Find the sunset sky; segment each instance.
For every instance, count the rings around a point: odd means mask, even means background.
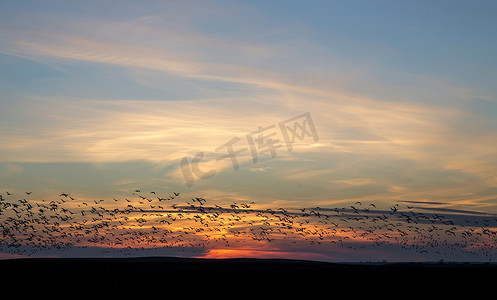
[[[387,211],[397,203],[408,203],[430,213],[456,212],[497,218],[497,38],[497,4],[493,1],[293,1],[1,1],[0,10],[0,195],[35,201],[60,199],[60,193],[68,193],[80,201],[123,199],[141,195],[181,193],[179,204],[199,196],[219,205],[254,202],[260,208],[346,207],[372,204]],[[306,246],[292,257],[361,260],[350,254],[332,254]],[[206,257],[249,255],[258,256],[255,244],[231,250],[211,250]],[[285,256],[283,246],[266,245],[266,256]],[[230,144],[237,156],[227,157]],[[366,259],[380,259],[376,253]]]

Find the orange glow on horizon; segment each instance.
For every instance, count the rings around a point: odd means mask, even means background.
[[[219,259],[242,258],[248,258],[271,259],[291,259],[320,260],[324,260],[328,258],[327,256],[321,253],[301,252],[284,251],[280,250],[248,249],[211,249],[206,253],[195,258]]]

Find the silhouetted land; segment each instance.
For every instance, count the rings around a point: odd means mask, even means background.
[[[6,260],[0,261],[1,278],[3,287],[12,287],[16,286],[46,288],[45,291],[74,287],[79,290],[94,291],[98,290],[119,291],[131,290],[135,292],[140,289],[158,292],[184,291],[209,295],[296,295],[300,293],[324,292],[329,293],[344,292],[380,294],[387,292],[400,292],[409,294],[422,292],[445,291],[451,292],[476,290],[481,291],[492,288],[497,276],[497,264],[443,263],[351,264],[279,259],[200,259],[161,257],[144,258],[91,258],[59,259],[35,258]]]

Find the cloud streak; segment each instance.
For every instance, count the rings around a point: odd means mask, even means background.
[[[493,141],[497,136],[496,119],[478,109],[468,109],[476,95],[486,103],[493,103],[495,98],[426,74],[388,73],[385,77],[383,68],[373,64],[364,67],[309,38],[293,35],[289,29],[278,27],[267,30],[267,23],[253,24],[243,17],[237,24],[245,29],[249,38],[227,37],[200,26],[205,19],[196,19],[200,12],[187,10],[177,3],[167,12],[119,20],[88,18],[33,16],[23,26],[5,26],[0,31],[0,53],[50,65],[62,73],[88,68],[108,71],[111,77],[124,77],[123,85],[134,84],[160,93],[169,89],[177,93],[154,99],[135,97],[86,97],[77,93],[48,95],[20,91],[13,100],[0,104],[0,115],[4,121],[1,132],[0,159],[11,166],[17,163],[59,163],[82,162],[90,164],[144,162],[166,168],[164,177],[178,185],[185,183],[178,162],[185,157],[192,158],[199,152],[205,153],[201,169],[218,171],[209,181],[197,181],[194,187],[199,191],[222,198],[236,197],[246,199],[261,197],[271,204],[280,201],[311,201],[316,204],[353,202],[364,200],[382,203],[409,201],[449,203],[447,209],[496,209],[493,192],[497,185],[497,173]],[[294,153],[280,147],[275,158],[265,155],[254,165],[249,150],[239,155],[240,170],[236,174],[229,160],[215,160],[222,152],[214,150],[236,136],[242,140],[237,146],[248,148],[244,137],[259,128],[273,125],[306,112],[310,112],[320,138],[318,142],[306,139],[295,145]],[[209,15],[232,21],[236,6],[218,10],[212,8]],[[266,187],[265,191],[254,190],[255,182]],[[388,76],[400,76],[399,80],[389,84]],[[19,112],[19,117],[8,116],[7,110]],[[57,81],[50,86],[58,92]]]

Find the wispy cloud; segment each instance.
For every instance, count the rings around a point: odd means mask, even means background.
[[[180,182],[184,180],[178,165],[180,158],[192,157],[202,150],[208,156],[202,168],[233,172],[228,160],[216,161],[210,154],[233,137],[243,138],[261,126],[269,126],[305,112],[310,112],[320,137],[319,142],[304,141],[292,154],[282,149],[274,160],[280,163],[277,168],[252,163],[249,150],[239,157],[241,165],[259,175],[265,173],[276,176],[275,181],[303,182],[306,187],[299,196],[303,197],[312,188],[319,189],[319,197],[334,192],[334,196],[315,201],[346,201],[381,198],[390,201],[400,198],[411,201],[437,199],[447,200],[454,195],[466,195],[453,203],[469,205],[486,202],[491,196],[482,190],[497,186],[493,143],[497,130],[494,119],[476,111],[468,111],[462,101],[476,95],[488,102],[495,101],[493,97],[476,93],[470,88],[455,86],[442,79],[416,74],[401,74],[404,82],[389,84],[375,77],[376,66],[360,66],[320,47],[318,42],[296,37],[282,27],[269,30],[250,23],[245,19],[238,23],[248,31],[259,29],[263,34],[246,41],[240,38],[227,38],[202,29],[195,21],[195,9],[189,14],[176,3],[169,12],[137,17],[123,21],[60,17],[51,19],[35,16],[22,26],[7,26],[0,30],[0,52],[49,64],[56,67],[89,65],[117,68],[130,81],[149,88],[161,88],[163,75],[187,80],[197,90],[199,81],[212,90],[222,90],[230,85],[235,91],[233,95],[220,97],[197,96],[189,100],[166,97],[156,100],[133,98],[109,100],[83,97],[51,97],[21,93],[16,101],[23,111],[22,122],[10,122],[1,133],[0,158],[8,162],[85,162],[89,163],[143,161],[161,165],[176,165],[168,175]],[[235,7],[209,11],[218,17],[231,19]],[[52,26],[34,26],[48,23]]]

